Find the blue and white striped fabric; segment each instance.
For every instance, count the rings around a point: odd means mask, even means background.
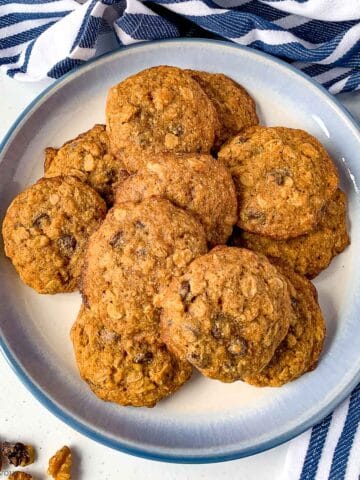
[[[360,480],[360,385],[358,385],[349,398],[345,401],[331,414],[320,423],[291,442],[288,450],[285,467],[281,480]]]
[[[112,35],[121,46],[142,41],[183,36],[196,36],[225,39],[270,53],[290,62],[321,83],[333,93],[360,89],[360,0],[152,0],[89,0],[84,3],[73,0],[0,0],[0,64],[10,77],[26,81],[36,81],[47,77],[57,78],[108,48],[104,38]]]

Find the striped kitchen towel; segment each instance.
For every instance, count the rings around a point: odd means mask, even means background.
[[[319,424],[290,442],[287,454],[285,466],[281,480],[360,480],[360,385],[358,385],[349,398],[340,405],[333,413],[329,415]]]
[[[141,41],[186,36],[195,36],[225,39],[262,50],[290,62],[321,83],[333,93],[360,89],[360,0],[154,0],[150,1],[130,0],[90,0],[83,2],[72,0],[0,0],[0,64],[10,77],[26,81],[35,81],[47,78],[58,78],[70,70],[108,49]]]

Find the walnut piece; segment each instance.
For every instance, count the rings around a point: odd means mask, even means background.
[[[35,454],[34,448],[30,445],[26,445],[22,443],[18,442],[14,443],[7,442],[3,442],[0,446],[1,455],[7,459],[9,463],[17,467],[18,466],[24,467],[33,463],[34,462]]]
[[[18,471],[11,473],[8,478],[8,480],[31,480],[33,479],[32,475],[29,474],[24,472]]]
[[[71,476],[72,456],[70,448],[67,445],[58,450],[55,454],[49,461],[48,474],[56,480],[71,480]]]

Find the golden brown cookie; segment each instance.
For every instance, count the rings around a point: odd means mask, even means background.
[[[193,259],[207,251],[205,233],[200,223],[192,216],[183,210],[176,207],[167,200],[159,198],[149,198],[138,204],[130,202],[114,206],[109,212],[104,222],[91,238],[87,251],[81,286],[85,304],[93,306],[98,305],[104,322],[111,328],[120,332],[125,328],[139,331],[152,325],[158,327],[159,313],[153,306],[154,296],[158,294],[161,287],[167,286],[173,276],[179,276]]]
[[[285,262],[298,273],[306,276],[311,279],[315,277],[323,270],[327,268],[333,258],[344,250],[351,243],[347,232],[346,219],[346,196],[339,188],[333,197],[324,208],[324,212],[319,223],[313,231],[301,236],[286,240],[279,240],[239,230],[234,231],[230,240],[231,244],[236,246],[243,247],[256,251],[270,257],[278,258]]]
[[[178,357],[188,361],[206,376],[226,382],[231,382],[241,379],[246,375],[254,374],[262,370],[271,359],[276,349],[287,333],[292,313],[289,293],[286,280],[266,258],[248,250],[233,247],[219,246],[207,254],[194,260],[184,275],[173,280],[169,288],[159,298],[159,303],[163,308],[161,318],[161,329],[163,340]]]
[[[208,242],[213,246],[225,243],[232,231],[233,226],[237,220],[237,202],[234,184],[230,173],[223,164],[209,155],[203,154],[160,154],[150,159],[136,174],[128,178],[118,186],[116,193],[116,203],[127,201],[137,202],[152,196],[160,196],[169,200],[175,205],[184,209],[197,217],[204,227]]]
[[[288,281],[292,307],[295,314],[289,328],[288,334],[279,346],[269,364],[259,373],[244,377],[244,380],[253,385],[278,387],[299,377],[315,367],[323,346],[325,335],[325,323],[318,303],[316,290],[312,283],[304,277],[296,273],[290,268],[275,260],[275,265]]]
[[[189,363],[181,361],[168,351],[166,347],[160,340],[156,330],[150,329],[144,331],[133,336],[124,334],[120,335],[105,325],[100,317],[95,311],[88,309],[83,306],[71,331],[71,336],[78,366],[81,376],[89,385],[92,390],[100,399],[117,403],[121,405],[143,406],[152,407],[161,399],[175,392],[190,377],[192,369]]]
[[[254,100],[244,88],[226,75],[219,73],[210,73],[202,71],[188,70],[187,72],[197,81],[214,104],[219,119],[220,127],[215,143],[215,147],[218,148],[225,142],[243,129],[258,124],[259,122],[256,112],[256,106]]]
[[[231,171],[238,192],[239,214],[238,226],[247,231],[280,239],[292,238],[309,232],[319,223],[323,208],[335,193],[338,183],[338,178],[336,168],[323,146],[312,136],[304,131],[281,127],[266,127],[256,126],[244,130],[221,148],[219,157]]]
[[[114,157],[109,150],[109,140],[104,125],[95,125],[92,129],[67,142],[61,147],[57,149],[49,147],[45,151],[45,177],[51,177],[65,175],[71,175],[76,177],[96,190],[105,200],[110,207],[113,202],[113,185],[128,175],[122,161]]]
[[[17,196],[9,207],[4,220],[2,230],[6,255],[10,258],[21,278],[25,283],[40,293],[48,293],[69,292],[76,289],[82,266],[84,252],[89,236],[98,228],[106,214],[106,205],[99,195],[90,187],[74,177],[63,177],[43,178]]]
[[[190,75],[179,68],[166,66],[160,66],[148,69],[128,78],[110,89],[106,105],[107,128],[113,152],[122,158],[128,171],[135,172],[145,163],[148,154],[166,151],[186,153],[192,152],[209,153],[214,143],[215,132],[218,127],[218,118],[213,104],[196,81],[192,79]]]

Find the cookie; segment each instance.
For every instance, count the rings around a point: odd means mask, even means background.
[[[170,287],[158,298],[162,308],[161,323],[161,331],[163,340],[178,357],[188,361],[206,376],[226,382],[232,382],[261,371],[270,361],[276,349],[287,333],[290,321],[293,314],[286,280],[266,258],[248,250],[233,247],[219,246],[207,254],[194,260],[184,275],[173,280]]]
[[[135,172],[144,164],[149,154],[155,154],[165,151],[187,153],[193,152],[202,153],[209,153],[214,143],[215,135],[219,122],[214,106],[197,82],[188,74],[179,68],[167,66],[159,66],[148,69],[128,78],[110,89],[106,107],[107,129],[114,154],[121,157],[128,171]]]
[[[232,231],[233,226],[237,220],[237,202],[234,184],[230,173],[223,164],[209,155],[203,154],[160,154],[150,159],[135,175],[128,178],[118,186],[116,193],[116,203],[127,201],[137,202],[152,196],[160,196],[168,199],[175,205],[184,209],[195,216],[203,224],[209,244],[214,246],[225,243]]]
[[[8,208],[3,224],[2,231],[5,247],[5,253],[11,260],[24,283],[41,293],[47,293],[51,294],[76,290],[82,265],[84,252],[89,236],[98,228],[106,214],[106,205],[99,195],[90,187],[74,177],[61,177],[43,178],[17,196]]]
[[[49,147],[45,151],[45,177],[51,177],[65,175],[71,175],[76,177],[96,190],[105,200],[110,207],[113,202],[113,185],[122,178],[126,177],[127,173],[125,167],[122,162],[109,152],[109,140],[104,125],[95,125],[92,129],[67,142],[61,147],[57,149]]]
[[[157,198],[149,198],[138,204],[129,202],[117,205],[112,208],[101,226],[90,239],[87,251],[81,283],[81,288],[85,305],[98,306],[106,325],[120,333],[124,329],[140,332],[151,325],[158,329],[159,313],[153,303],[154,297],[158,295],[162,286],[167,286],[173,276],[181,275],[186,267],[193,259],[207,251],[206,239],[203,227],[193,216],[171,204],[168,200]]]
[[[321,219],[322,209],[335,193],[338,183],[338,178],[336,168],[323,146],[312,136],[304,131],[281,127],[266,127],[256,126],[244,130],[228,142],[219,152],[219,157],[231,171],[237,189],[239,209],[238,226],[247,231],[279,239],[286,239],[305,234],[314,229]]]
[[[154,331],[145,331],[134,336],[121,335],[104,325],[99,315],[95,312],[82,306],[77,319],[71,330],[71,337],[78,367],[81,376],[100,399],[124,405],[152,407],[161,399],[175,392],[190,377],[192,369],[188,362],[183,362],[170,353]]]
[[[210,73],[202,71],[188,70],[187,72],[199,83],[214,105],[219,119],[220,129],[216,136],[215,147],[217,149],[224,143],[243,129],[258,124],[259,122],[256,112],[256,106],[254,100],[244,88],[226,75],[218,73]]]
[[[271,257],[278,258],[285,262],[298,273],[306,276],[311,279],[315,277],[323,270],[327,268],[333,258],[344,250],[351,243],[347,232],[346,219],[346,196],[339,188],[333,197],[325,207],[324,212],[319,223],[314,230],[304,235],[294,238],[286,240],[278,240],[256,234],[237,230],[233,234],[230,240],[231,244],[236,246],[243,247],[253,250]]]
[[[322,349],[325,337],[325,323],[317,299],[316,289],[309,280],[293,271],[292,269],[277,261],[275,265],[288,281],[292,307],[294,312],[293,321],[290,325],[288,333],[283,341],[279,346],[270,362],[260,373],[244,377],[245,381],[253,385],[262,387],[267,386],[278,387],[299,377],[315,367]]]

